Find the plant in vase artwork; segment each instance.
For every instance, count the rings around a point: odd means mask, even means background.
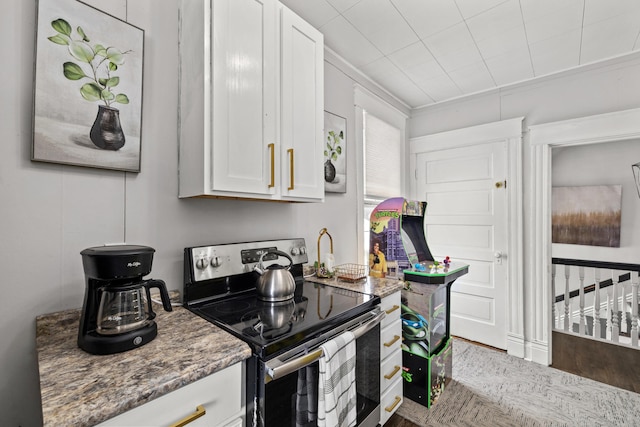
[[[332,130],[328,132],[326,147],[324,151],[324,156],[326,160],[324,166],[325,181],[330,182],[334,181],[336,174],[336,169],[332,161],[335,162],[342,153],[342,147],[341,145],[344,139],[344,134],[343,130],[338,133]]]
[[[104,46],[98,43],[92,45],[90,39],[81,26],[77,26],[74,34],[72,26],[64,19],[59,18],[52,21],[51,25],[57,33],[47,39],[55,44],[67,46],[69,53],[77,62],[68,61],[64,63],[62,68],[63,74],[67,79],[72,81],[89,80],[80,86],[80,94],[83,99],[92,102],[101,102],[105,105],[99,105],[99,111],[90,132],[90,139],[99,148],[110,150],[119,150],[125,143],[125,137],[120,123],[119,112],[112,104],[129,104],[129,99],[126,94],[113,92],[119,84],[121,79],[116,74],[120,66],[125,64],[125,55],[131,51],[123,51],[111,46]]]

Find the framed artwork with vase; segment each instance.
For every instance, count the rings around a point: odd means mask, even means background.
[[[325,136],[324,155],[324,170],[325,192],[346,193],[346,119],[325,110],[324,115]]]
[[[142,112],[144,30],[77,0],[39,0],[37,16],[32,159],[37,161],[133,172],[140,172]]]

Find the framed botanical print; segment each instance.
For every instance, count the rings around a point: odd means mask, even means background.
[[[140,172],[142,114],[144,30],[76,0],[39,0],[36,42],[32,160],[132,172]]]
[[[325,111],[324,116],[325,135],[324,156],[324,170],[325,192],[329,192],[346,193],[346,119],[332,113]]]

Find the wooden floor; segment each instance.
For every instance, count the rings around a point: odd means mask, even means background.
[[[453,335],[452,334],[452,338],[454,338],[458,340],[464,341],[468,343],[482,347],[496,351],[500,352],[507,353],[507,351],[491,346],[475,341],[463,338]]]
[[[640,350],[560,332],[552,331],[552,367],[567,372],[634,392],[640,393],[640,363]]]
[[[387,427],[421,427],[416,424],[415,424],[396,414],[393,414],[385,424],[384,426]]]

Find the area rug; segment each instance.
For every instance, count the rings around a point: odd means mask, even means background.
[[[508,355],[503,352],[454,339],[452,380],[434,406],[428,409],[406,398],[396,414],[420,426],[528,427],[563,426],[640,426],[640,394],[621,389]]]

